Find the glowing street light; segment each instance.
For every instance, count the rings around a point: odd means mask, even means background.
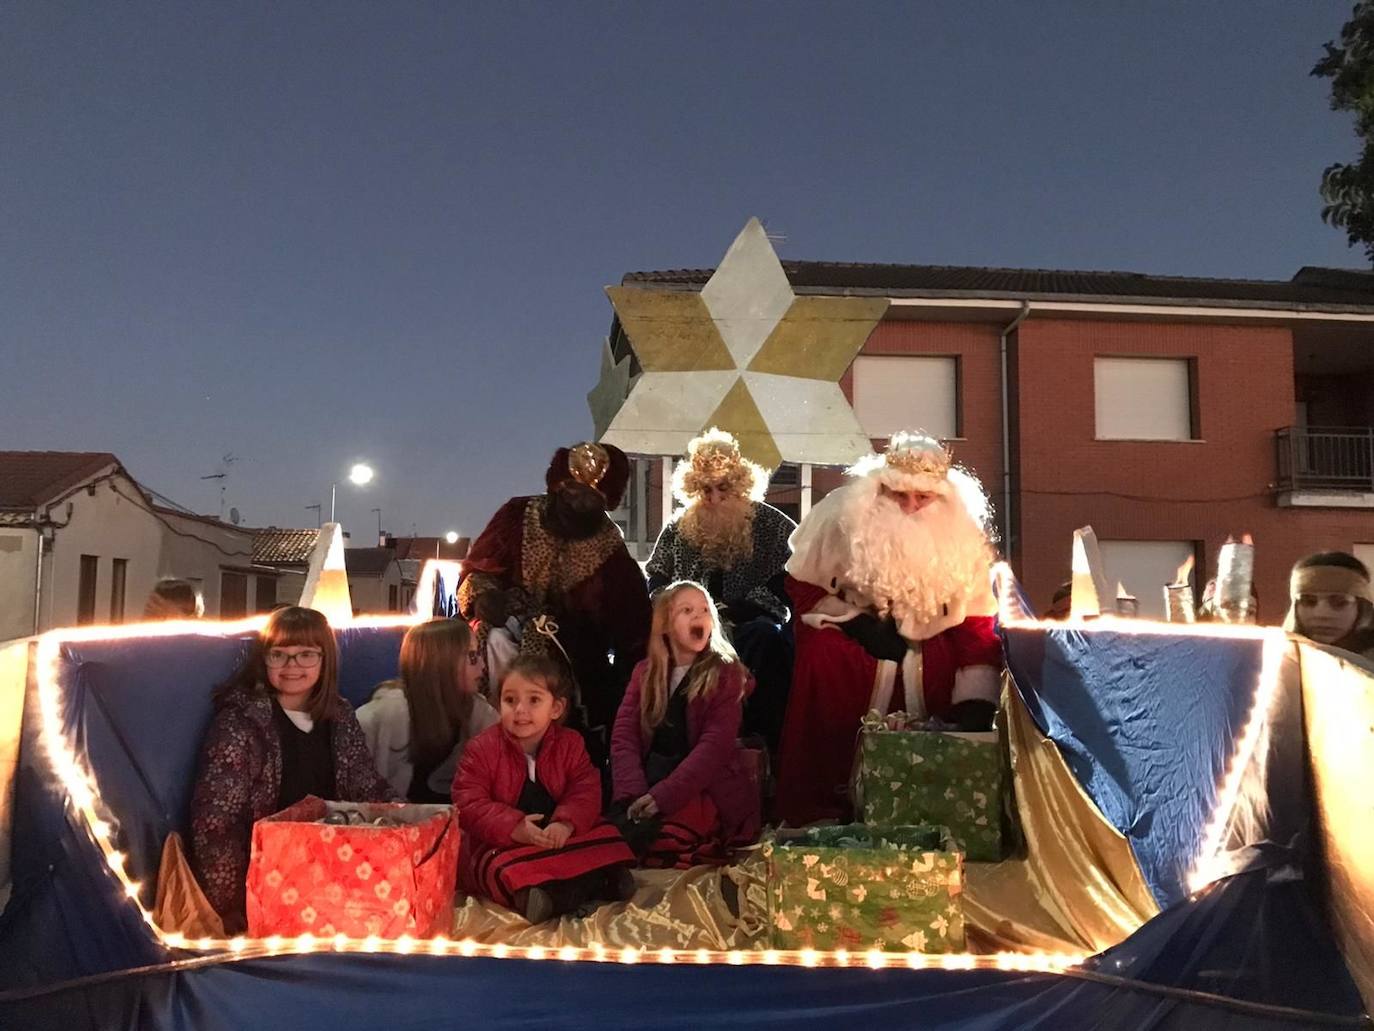
[[[459,538],[457,531],[451,530],[444,534],[443,540],[451,545],[456,544]],[[440,557],[440,541],[436,537],[436,551],[435,558],[437,561]]]
[[[363,486],[371,482],[374,477],[374,471],[369,465],[362,463],[355,463],[350,469],[348,475],[349,482],[358,486]],[[331,515],[330,522],[335,522],[335,509],[337,481],[331,483]]]

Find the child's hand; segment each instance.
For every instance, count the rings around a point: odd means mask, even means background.
[[[543,831],[545,839],[546,847],[557,849],[562,848],[573,834],[574,828],[568,823],[561,821],[550,823]]]
[[[651,794],[646,793],[632,803],[628,808],[627,812],[631,819],[638,821],[651,818],[657,815],[659,811],[656,801]]]
[[[548,846],[546,831],[537,824],[543,819],[543,814],[528,814],[522,822],[515,827],[511,833],[511,839],[518,844]]]

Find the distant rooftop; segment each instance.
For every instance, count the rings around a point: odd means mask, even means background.
[[[307,564],[321,532],[317,529],[286,529],[271,527],[254,532],[252,559],[255,564],[276,565]]]
[[[59,498],[62,494],[110,467],[123,471],[115,454],[99,452],[23,451],[0,451],[0,508],[31,510]]]
[[[1271,307],[1327,309],[1374,309],[1374,270],[1304,267],[1289,280],[1220,279],[1151,275],[1129,272],[791,261],[781,261],[785,274],[797,292],[876,294],[880,295],[1061,300],[1138,300],[1149,303],[1173,302],[1243,304]],[[623,277],[623,285],[660,285],[700,289],[713,274],[714,268],[630,272]]]
[[[365,548],[345,548],[344,553],[346,571],[351,574],[380,575],[397,559],[394,549],[387,547],[367,547]]]

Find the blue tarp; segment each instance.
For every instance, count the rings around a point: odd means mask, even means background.
[[[1012,627],[1004,632],[1008,663],[1023,700],[1039,728],[1057,744],[1072,772],[1109,822],[1126,835],[1152,893],[1161,906],[1171,905],[1187,895],[1186,875],[1193,865],[1206,822],[1215,808],[1217,791],[1251,708],[1260,673],[1263,642],[1258,639],[1212,638],[1194,636]]]
[[[0,1009],[2,1027],[331,1028],[344,1024],[430,1029],[449,1025],[587,1028],[745,1026],[790,1028],[957,1026],[963,1028],[1265,1028],[1346,1025],[1356,1022],[1362,1007],[1289,850],[1256,853],[1262,864],[1189,899],[1180,888],[1216,785],[1249,704],[1258,671],[1259,643],[1016,630],[1007,635],[1011,665],[1031,711],[1069,757],[1075,773],[1109,818],[1127,830],[1156,895],[1175,905],[1082,973],[1062,976],[992,972],[821,970],[499,961],[456,957],[321,955],[176,963],[152,939],[64,802],[37,741],[38,711],[31,691],[26,711],[15,828],[14,897],[0,920]],[[66,645],[61,670],[67,739],[87,753],[118,824],[132,875],[151,886],[163,835],[183,826],[200,738],[210,715],[209,689],[235,666],[247,641],[190,636]],[[343,691],[356,704],[394,670],[400,630],[341,631]]]

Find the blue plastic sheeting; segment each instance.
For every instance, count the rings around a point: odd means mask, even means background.
[[[1287,862],[1287,849],[1257,850],[1257,867],[1220,881],[1156,916],[1125,941],[1088,961],[1088,969],[1137,981],[1274,1006],[1298,1006],[1311,1011],[1355,1017],[1363,1012],[1363,1002],[1327,927],[1311,883]]]
[[[64,735],[75,753],[86,755],[104,802],[119,822],[118,846],[127,854],[126,870],[144,885],[142,904],[152,909],[162,845],[169,831],[185,831],[201,740],[212,715],[212,689],[231,675],[248,649],[252,634],[229,638],[189,634],[168,637],[70,643],[62,647],[59,674],[64,704],[61,713]],[[0,922],[0,986],[33,983],[160,961],[162,955],[133,909],[109,895],[117,886],[101,854],[64,804],[64,791],[53,779],[39,740],[40,718],[36,696],[31,691],[26,703],[16,794],[12,897]],[[343,629],[336,634],[340,649],[340,691],[356,706],[367,699],[378,682],[395,676],[403,628]]]
[[[173,973],[140,974],[24,1000],[0,1001],[0,1024],[42,1031],[194,1028],[198,1031],[235,1031],[246,1028],[336,1031],[340,1027],[385,1027],[392,1031],[431,1031],[443,1027],[687,1031],[711,1027],[773,1028],[788,1031],[830,1031],[853,1028],[956,1028],[965,1031],[1110,1029],[1206,1029],[1237,1031],[1369,1026],[1360,1020],[1251,1006],[1105,979],[974,971],[968,972],[665,965],[648,962],[636,965],[425,957],[316,955],[242,961]]]
[[[1179,635],[1009,628],[1004,633],[1009,666],[1024,701],[1040,729],[1057,744],[1070,769],[1108,821],[1126,835],[1154,897],[1164,908],[1187,896],[1186,877],[1216,802],[1217,790],[1251,708],[1260,673],[1263,643],[1260,639],[1212,638]]]
[[[1350,1026],[1360,1005],[1327,932],[1289,866],[1242,874],[1165,913],[1103,957],[1097,971],[1068,977],[987,972],[825,970],[605,964],[480,960],[459,957],[320,955],[245,960],[139,972],[169,959],[148,933],[54,782],[38,741],[37,698],[29,692],[21,751],[14,858],[15,894],[0,921],[0,1026],[77,1031],[87,1028],[329,1028],[383,1024],[396,1030],[453,1026],[698,1028],[712,1026],[799,1028],[946,1026],[964,1028],[1247,1028]],[[1105,809],[1150,832],[1132,837],[1138,848],[1186,866],[1183,844],[1170,853],[1158,825],[1181,812],[1167,792],[1186,792],[1201,817],[1210,807],[1212,775],[1203,790],[1176,768],[1195,752],[1221,770],[1249,702],[1248,692],[1226,684],[1254,684],[1259,653],[1246,642],[1138,637],[1093,634],[1091,655],[1083,636],[1051,632],[1042,646],[1016,632],[1011,645],[1015,664],[1035,671],[1022,688],[1038,717],[1060,734],[1077,773]],[[113,807],[131,875],[152,887],[163,834],[183,827],[201,735],[211,715],[210,690],[234,668],[247,641],[187,636],[68,646],[61,667],[65,736],[90,754],[103,798]],[[395,671],[400,629],[341,632],[343,691],[356,703]],[[1159,702],[1165,672],[1184,668],[1188,675],[1167,689],[1192,697],[1188,704]],[[1191,847],[1197,835],[1185,829],[1176,837]],[[1208,733],[1226,746],[1202,749]],[[61,984],[91,974],[95,981]]]

